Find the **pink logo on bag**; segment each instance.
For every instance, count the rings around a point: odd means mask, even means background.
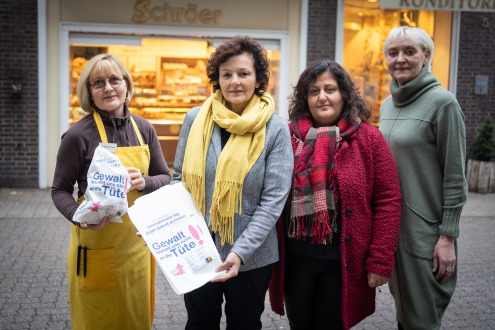
[[[96,202],[94,202],[92,207],[90,207],[90,210],[96,212],[98,211],[98,208],[102,207],[102,205],[100,201]]]

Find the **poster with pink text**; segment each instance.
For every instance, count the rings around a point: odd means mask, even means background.
[[[177,294],[183,294],[200,287],[215,277],[223,273],[216,273],[215,269],[222,263],[202,214],[197,210],[190,194],[181,183],[168,185],[159,189],[136,200],[133,206],[128,209],[129,217],[142,236],[158,264],[171,286]]]

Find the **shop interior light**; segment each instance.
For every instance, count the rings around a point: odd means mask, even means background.
[[[413,13],[411,12],[404,12],[403,15],[403,21],[410,27],[416,27],[417,25],[413,20]]]
[[[345,22],[344,24],[344,28],[350,30],[354,31],[358,31],[362,30],[362,25],[358,23],[354,22]]]
[[[279,41],[262,39],[255,39],[266,49],[264,50],[275,51],[280,51],[280,45]],[[222,44],[226,39],[215,39],[211,41],[211,42],[214,48],[216,48]]]
[[[131,46],[142,46],[142,36],[120,35],[105,34],[105,35],[100,34],[78,33],[74,33],[70,35],[70,41],[73,46],[74,44],[81,45],[108,45]]]

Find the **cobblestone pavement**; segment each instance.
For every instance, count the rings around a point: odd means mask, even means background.
[[[70,233],[70,224],[60,216],[51,201],[49,190],[29,189],[8,189],[2,188],[0,195],[0,329],[71,329],[67,273],[67,256]],[[458,271],[458,285],[451,304],[445,314],[442,329],[495,329],[495,194],[482,195],[470,193],[468,203],[464,209],[461,221],[461,234],[459,240]],[[156,305],[153,329],[184,329],[186,314],[182,297],[173,292],[159,269],[156,278]],[[382,286],[377,293],[377,311],[353,329],[396,329],[394,302],[386,286]],[[263,329],[289,329],[286,317],[281,317],[271,312],[267,298],[265,311],[262,318]]]

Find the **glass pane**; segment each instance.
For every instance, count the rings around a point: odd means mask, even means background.
[[[393,27],[404,25],[421,28],[428,32],[435,42],[435,52],[432,70],[444,87],[448,88],[448,76],[450,59],[451,13],[419,10],[379,9],[377,1],[353,0],[346,0],[345,5],[343,66],[350,74],[363,97],[372,104],[373,112],[371,121],[374,125],[378,125],[380,105],[384,99],[390,95],[389,89],[391,78],[388,72],[385,59],[382,52],[384,41]]]
[[[112,53],[118,56],[129,71],[135,84],[135,93],[130,105],[130,111],[148,119],[156,119],[176,121],[182,122],[186,112],[193,107],[201,105],[211,93],[211,88],[206,73],[206,64],[209,57],[215,48],[207,41],[201,40],[149,39],[143,38],[140,46],[102,45],[83,45],[71,44],[70,49],[70,73],[71,77],[70,114],[70,121],[71,125],[86,114],[80,109],[76,91],[77,83],[80,73],[90,58],[97,54],[104,53]],[[267,50],[271,74],[267,91],[274,97],[276,108],[278,104],[279,86],[280,50]]]
[[[196,106],[200,106],[213,93],[206,74],[206,64],[211,54],[215,49],[212,42],[202,39],[174,39],[158,38],[126,39],[125,36],[106,35],[109,40],[108,44],[101,45],[105,40],[101,34],[95,35],[99,38],[93,38],[86,33],[83,38],[74,33],[76,41],[83,40],[80,44],[74,43],[70,45],[70,61],[71,91],[69,109],[69,125],[73,124],[87,114],[80,108],[76,90],[79,77],[82,70],[88,61],[94,56],[101,53],[112,53],[119,57],[132,76],[135,87],[134,95],[129,106],[131,112],[149,120],[153,125],[158,135],[165,158],[170,166],[172,166],[181,125],[187,111]],[[274,98],[277,112],[279,90],[280,50],[267,50],[270,61],[270,81],[267,90]]]

